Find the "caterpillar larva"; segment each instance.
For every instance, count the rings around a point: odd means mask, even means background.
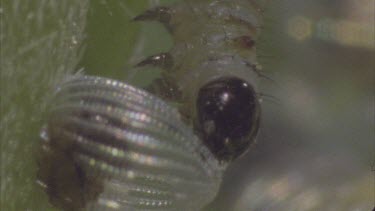
[[[196,0],[189,0],[167,7],[158,7],[148,10],[133,19],[139,21],[153,20],[162,22],[173,36],[176,46],[169,52],[152,56],[139,63],[138,66],[151,65],[162,67],[164,71],[161,78],[153,82],[147,89],[153,94],[118,81],[99,77],[77,75],[62,83],[58,88],[50,106],[50,115],[46,126],[43,130],[43,152],[39,161],[38,181],[45,189],[53,205],[66,210],[199,210],[214,198],[220,186],[223,171],[229,163],[244,153],[254,141],[259,127],[260,111],[255,85],[258,79],[255,46],[255,41],[259,31],[261,13],[253,1],[235,0],[200,1]],[[164,101],[177,102],[180,106],[177,110]]]
[[[170,7],[159,7],[149,10],[133,19],[136,20],[154,20],[162,22],[172,35],[175,45],[169,52],[151,56],[137,65],[141,66],[149,64],[159,66],[164,69],[161,79],[155,81],[149,88],[151,92],[167,100],[178,102],[181,106],[180,110],[205,143],[220,161],[228,162],[243,154],[254,140],[259,126],[260,108],[255,90],[258,77],[255,42],[258,35],[261,22],[261,11],[254,1],[235,0],[197,1],[186,1]]]

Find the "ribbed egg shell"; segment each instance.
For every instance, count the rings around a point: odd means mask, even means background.
[[[45,187],[52,204],[67,210],[198,210],[213,199],[218,190],[221,180],[223,168],[209,151],[194,134],[191,128],[183,123],[177,110],[160,99],[142,90],[115,80],[97,77],[85,76],[74,76],[67,80],[59,86],[51,102],[48,121],[44,130],[43,148],[39,161],[38,179],[40,184]]]

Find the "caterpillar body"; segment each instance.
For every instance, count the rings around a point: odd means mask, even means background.
[[[148,92],[119,81],[100,77],[76,75],[60,84],[51,103],[48,121],[42,132],[42,151],[39,160],[38,182],[46,191],[52,204],[66,210],[199,210],[213,200],[219,189],[223,172],[228,164],[243,154],[255,140],[260,120],[260,108],[256,91],[256,86],[259,75],[257,67],[255,43],[258,35],[261,22],[261,11],[254,1],[234,0],[188,0],[168,7],[158,7],[148,10],[133,19],[137,21],[159,21],[166,26],[174,39],[175,45],[169,52],[151,56],[140,62],[137,66],[154,65],[163,68],[162,75],[147,88]],[[178,102],[178,110],[164,101]]]
[[[256,87],[259,77],[259,66],[257,62],[255,44],[261,24],[261,9],[253,0],[228,0],[204,1],[191,0],[169,7],[158,7],[147,11],[133,19],[139,21],[154,20],[159,21],[165,25],[172,35],[175,45],[171,51],[151,56],[138,64],[138,66],[153,65],[163,68],[162,78],[152,83],[148,90],[166,100],[178,102],[181,106],[180,111],[190,124],[194,125],[197,132],[220,161],[228,162],[243,154],[254,140],[259,126],[260,110],[256,93]]]

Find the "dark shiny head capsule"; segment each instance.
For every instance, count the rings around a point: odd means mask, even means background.
[[[203,141],[213,154],[215,154],[218,160],[223,161],[231,161],[243,154],[249,148],[250,144],[254,142],[259,126],[260,116],[260,108],[256,94],[251,85],[245,81],[234,77],[228,78],[220,78],[210,82],[204,86],[199,90],[198,97],[196,102],[198,119],[197,130],[200,131]]]

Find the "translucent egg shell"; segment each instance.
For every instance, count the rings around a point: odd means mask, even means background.
[[[198,210],[214,198],[220,185],[224,166],[218,162],[211,153],[194,134],[191,128],[183,123],[177,110],[158,98],[142,90],[112,79],[88,76],[73,76],[60,85],[51,101],[50,108],[46,125],[42,132],[42,149],[39,160],[38,183],[44,187],[52,204],[65,210]]]

